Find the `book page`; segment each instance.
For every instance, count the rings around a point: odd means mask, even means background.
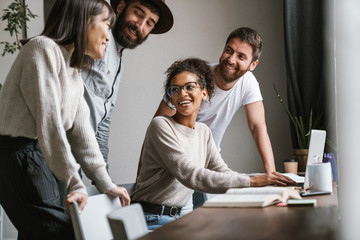
[[[292,190],[295,188],[291,187],[289,188],[281,187],[252,187],[248,188],[231,188],[226,191],[226,194],[274,194],[281,195],[286,191]]]
[[[281,197],[276,195],[262,194],[249,195],[247,194],[224,194],[220,195],[215,196],[217,197],[212,198],[204,203],[203,207],[264,207],[272,204],[279,201]]]
[[[263,207],[271,205],[277,202],[285,202],[289,198],[301,199],[299,192],[293,187],[252,187],[248,188],[233,188],[229,189],[225,194],[218,195],[206,201],[203,206],[206,207]]]
[[[290,178],[296,182],[297,183],[304,183],[305,177],[297,175],[298,174],[290,173],[281,173],[281,174]]]

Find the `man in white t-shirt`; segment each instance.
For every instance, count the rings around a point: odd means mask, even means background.
[[[212,131],[215,142],[219,150],[221,141],[226,129],[234,115],[244,105],[249,128],[255,142],[263,163],[266,174],[276,171],[271,143],[267,131],[263,102],[258,82],[252,72],[258,64],[262,48],[262,41],[258,33],[252,29],[244,27],[234,30],[227,39],[226,44],[218,64],[213,65],[215,80],[215,93],[211,101],[204,101],[198,114],[197,121],[202,122],[208,125]],[[166,115],[171,116],[175,114],[174,107],[163,98],[155,115]]]

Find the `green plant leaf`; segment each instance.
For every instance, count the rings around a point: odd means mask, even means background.
[[[0,18],[0,20],[7,22],[7,27],[3,30],[10,33],[9,34],[12,38],[14,34],[16,38],[16,43],[12,45],[8,43],[4,42],[0,43],[5,45],[2,55],[3,57],[7,53],[12,54],[21,49],[20,39],[19,35],[22,28],[27,28],[26,23],[28,21],[32,18],[36,18],[38,16],[31,12],[27,5],[21,0],[13,0],[8,7],[8,8],[3,10],[3,14]]]
[[[296,134],[296,140],[297,140],[295,148],[308,148],[310,139],[310,133],[313,126],[312,121],[312,110],[311,110],[309,118],[308,117],[309,121],[305,123],[304,120],[303,116],[294,116],[289,110],[281,96],[277,90],[275,84],[273,84],[274,90],[283,107],[289,118],[295,130]]]

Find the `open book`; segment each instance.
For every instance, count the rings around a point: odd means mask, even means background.
[[[206,201],[203,206],[206,207],[265,207],[280,202],[285,202],[289,199],[301,199],[299,192],[292,187],[252,187],[248,188],[229,188],[225,194],[220,194]]]

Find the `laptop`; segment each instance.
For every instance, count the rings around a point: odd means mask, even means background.
[[[318,162],[322,162],[323,160],[324,151],[326,138],[326,131],[322,130],[311,129],[311,134],[310,139],[309,150],[307,160],[307,168],[305,173],[304,184],[303,186],[304,192],[301,192],[301,196],[319,195],[322,194],[330,194],[331,192],[322,191],[311,189],[309,189],[309,184],[308,167],[310,164]]]

